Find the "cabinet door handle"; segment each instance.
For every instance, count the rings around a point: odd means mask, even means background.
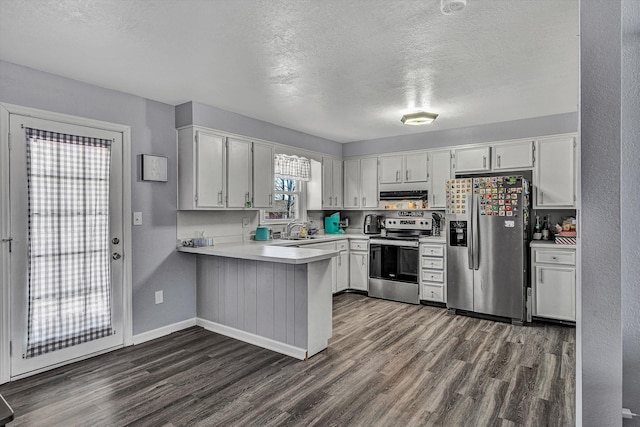
[[[366,197],[363,197],[362,202],[362,206],[365,207],[366,205]]]
[[[332,197],[329,197],[329,206],[332,206]]]
[[[497,157],[497,166],[500,167],[501,163],[501,157],[499,154]]]
[[[544,196],[544,192],[542,191],[540,191],[540,204],[543,204]]]
[[[358,196],[354,197],[354,206],[357,206],[357,197]]]
[[[408,182],[409,178],[409,172],[408,168],[405,172],[405,173],[406,178],[405,178]]]
[[[400,181],[399,180],[399,170],[396,170],[396,182]]]
[[[335,202],[335,206],[337,206],[338,205],[337,200],[337,196],[334,196]]]
[[[219,191],[218,194],[218,205],[222,205],[222,191]]]
[[[433,202],[434,207],[436,204],[436,197],[434,193],[432,196]]]
[[[365,257],[363,254],[361,258],[362,262],[362,266],[364,267],[365,263]]]
[[[486,168],[486,156],[483,156],[483,168]]]
[[[543,270],[541,270],[543,269],[539,270],[539,275],[541,285],[543,282]]]
[[[269,206],[272,206],[272,194],[269,194]]]

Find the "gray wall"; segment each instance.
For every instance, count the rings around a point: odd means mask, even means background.
[[[194,102],[187,102],[176,107],[176,128],[192,124],[255,138],[328,154],[338,157],[342,157],[342,144],[315,136],[290,129],[210,106]]]
[[[183,320],[195,317],[195,257],[175,252],[176,226],[176,139],[173,106],[102,88],[6,62],[0,60],[0,101],[44,110],[73,115],[131,126],[132,184],[132,210],[143,212],[144,225],[132,227],[133,295],[133,333],[137,334]],[[143,153],[169,157],[168,183],[150,183],[137,181],[137,156]],[[156,290],[164,290],[164,304],[155,305],[154,294]]]
[[[623,343],[623,405],[637,413],[640,412],[640,223],[637,216],[640,211],[640,135],[640,98],[639,94],[640,80],[640,2],[636,0],[624,0],[622,12],[622,103],[621,156],[621,220],[620,227],[622,231],[622,317]],[[624,425],[640,427],[640,417],[633,420],[626,420]]]
[[[576,132],[578,123],[577,112],[556,115],[460,128],[426,132],[422,133],[364,141],[358,141],[344,144],[343,153],[344,157],[361,155],[380,154],[395,151],[403,151],[496,141],[543,136],[548,135]]]
[[[577,409],[584,426],[621,426],[622,390],[621,288],[620,203],[621,164],[621,83],[620,72],[621,50],[620,36],[621,24],[620,1],[582,0],[580,10],[581,40],[581,132],[582,167],[581,194],[582,200],[581,237],[581,298],[578,302],[578,337],[577,360],[578,387],[582,389],[582,406]]]

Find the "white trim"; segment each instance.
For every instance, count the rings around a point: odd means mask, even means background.
[[[138,345],[148,341],[150,341],[190,327],[197,326],[196,318],[192,318],[182,321],[178,322],[155,329],[139,334],[134,335],[132,338],[133,345]]]
[[[307,350],[292,346],[287,344],[254,334],[200,318],[196,318],[196,326],[200,326],[207,330],[217,333],[251,344],[289,356],[301,360],[307,360]]]
[[[9,342],[10,338],[9,319],[9,293],[10,273],[9,262],[10,264],[9,252],[7,243],[0,243],[0,363],[0,385],[10,381],[10,365]],[[9,130],[9,111],[0,103],[0,238],[8,238],[10,235],[10,225],[9,221],[10,215],[9,190],[9,152],[8,148]]]
[[[122,344],[117,346],[105,349],[92,353],[83,355],[60,363],[55,364],[31,371],[27,372],[11,377],[11,381],[14,381],[28,377],[44,372],[52,370],[62,366],[64,366],[94,357],[114,351],[123,348]]]
[[[4,237],[8,237],[9,224],[8,209],[9,192],[8,171],[3,162],[8,162],[8,146],[9,118],[10,114],[20,115],[58,122],[100,129],[122,133],[123,151],[122,179],[123,201],[122,207],[123,221],[123,259],[124,263],[123,280],[123,342],[125,346],[133,345],[132,304],[132,257],[131,228],[131,126],[70,115],[5,103],[0,103],[0,163],[2,172],[0,176],[0,195],[2,202],[0,213],[0,232],[5,233]],[[10,337],[9,314],[9,286],[10,282],[9,271],[9,258],[8,250],[3,245],[0,249],[0,263],[3,267],[0,279],[0,333],[0,384],[8,382],[10,378],[10,367],[9,344]],[[86,358],[82,357],[66,363],[69,363]]]

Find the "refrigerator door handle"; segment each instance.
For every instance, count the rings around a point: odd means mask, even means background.
[[[473,214],[473,196],[469,195],[468,194],[466,202],[468,207],[471,206],[471,212],[470,219],[467,230],[467,239],[468,261],[468,269],[474,269],[475,264],[474,263],[474,247],[473,249],[474,241],[474,236],[472,231],[474,226],[473,221],[474,221]]]
[[[473,256],[473,267],[475,271],[479,269],[479,212],[478,201],[477,196],[473,196],[472,209],[472,242],[473,250],[472,248]]]

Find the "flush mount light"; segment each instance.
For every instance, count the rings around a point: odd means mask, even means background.
[[[429,124],[433,122],[438,116],[438,114],[425,112],[416,112],[418,113],[406,114],[402,116],[401,121],[403,124],[412,125],[416,125]]]

